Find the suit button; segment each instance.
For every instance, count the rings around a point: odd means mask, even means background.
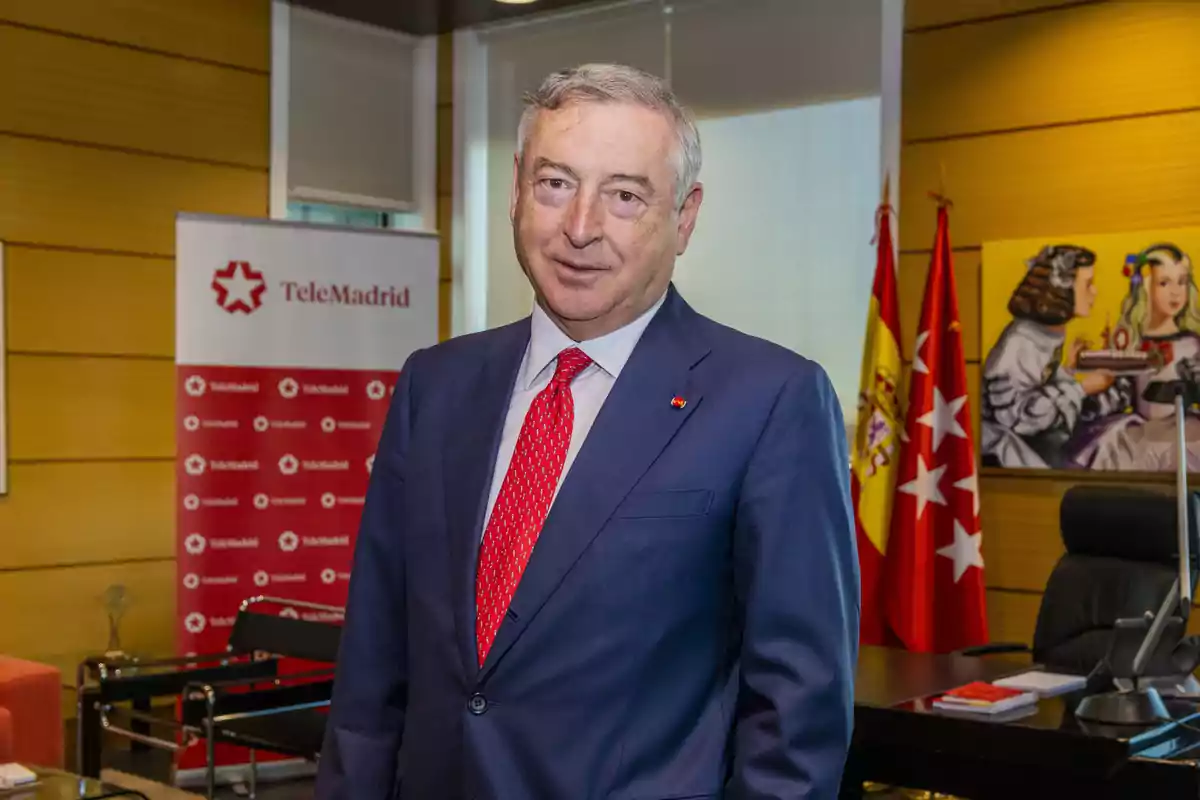
[[[488,702],[484,696],[480,694],[475,694],[469,699],[468,707],[471,713],[478,716],[484,714],[488,708]]]

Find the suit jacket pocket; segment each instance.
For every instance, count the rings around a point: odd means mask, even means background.
[[[640,518],[659,518],[701,516],[707,514],[712,504],[713,492],[709,490],[683,490],[681,491],[655,491],[643,492],[635,491],[628,495],[615,511],[614,517],[623,519]]]

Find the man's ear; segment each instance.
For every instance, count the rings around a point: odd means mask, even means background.
[[[692,187],[686,197],[679,213],[677,233],[677,244],[676,253],[679,257],[685,253],[696,224],[698,215],[703,199],[703,185],[697,181]]]
[[[514,153],[513,164],[513,175],[510,193],[510,222],[514,224],[519,193],[520,169],[520,157]]]

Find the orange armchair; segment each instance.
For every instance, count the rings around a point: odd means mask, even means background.
[[[0,706],[0,764],[10,762],[14,759],[13,752],[13,735],[11,714],[5,707]]]
[[[15,761],[25,764],[61,768],[63,764],[62,684],[60,671],[55,667],[21,659],[0,655],[0,761]]]

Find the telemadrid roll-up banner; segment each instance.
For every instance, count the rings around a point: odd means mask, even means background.
[[[411,352],[437,342],[438,242],[434,235],[183,214],[177,218],[176,292],[178,652],[183,655],[224,651],[240,602],[256,594],[344,607],[355,539],[375,450],[400,368]],[[270,612],[319,620],[328,613],[273,605]],[[203,766],[203,746],[187,751],[180,766]],[[242,760],[226,751],[219,761]]]

